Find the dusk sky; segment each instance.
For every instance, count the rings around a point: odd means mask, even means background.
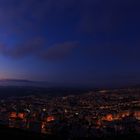
[[[25,79],[39,81],[47,81],[51,83],[56,83],[64,85],[76,85],[105,86],[132,85],[140,83],[140,0],[0,0],[0,79]]]

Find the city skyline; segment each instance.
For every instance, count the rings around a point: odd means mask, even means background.
[[[66,86],[77,86],[81,85],[87,86],[100,87],[111,86],[136,85],[140,83],[140,64],[139,66],[140,56],[139,54],[140,50],[139,42],[140,36],[140,20],[139,16],[140,12],[139,8],[140,4],[139,0],[106,0],[108,1],[100,0],[101,1],[93,0],[29,0],[20,1],[18,0],[0,0],[0,20],[1,18],[0,27],[0,79],[22,79],[34,81],[46,81],[50,83],[57,83]]]

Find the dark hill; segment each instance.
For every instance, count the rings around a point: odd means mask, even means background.
[[[57,140],[59,139],[64,140],[68,140],[69,138],[61,136],[45,135],[37,133],[27,131],[14,128],[9,128],[5,126],[1,125],[0,126],[0,140],[1,138],[6,139],[21,139],[19,140],[23,139],[28,140],[28,139],[32,140],[36,139],[43,140],[47,139],[45,140],[50,140],[54,139]],[[129,135],[119,135],[107,137],[99,138],[93,137],[95,138],[76,138],[73,140],[80,140],[84,139],[87,140],[85,139],[89,140],[87,139],[100,140],[122,140],[120,139],[125,140],[139,140],[140,138],[140,134],[131,134]]]

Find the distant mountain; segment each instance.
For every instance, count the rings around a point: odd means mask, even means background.
[[[52,83],[45,81],[35,81],[23,79],[0,79],[0,86],[17,86],[32,87],[39,87],[50,88],[54,87],[52,88],[90,88],[87,86],[75,84],[71,84],[59,83]]]
[[[33,86],[38,87],[49,87],[52,85],[45,81],[34,81],[22,79],[3,79],[1,80],[0,81],[0,86],[31,86],[35,87]]]
[[[0,82],[34,82],[34,81],[22,79],[1,79]]]

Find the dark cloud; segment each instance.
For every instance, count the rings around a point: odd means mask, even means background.
[[[70,55],[75,48],[79,47],[79,44],[76,42],[63,42],[65,43],[61,43],[55,44],[48,48],[46,51],[42,52],[41,51],[40,57],[46,60],[57,60],[62,59]]]
[[[31,55],[41,58],[39,59],[50,60],[55,60],[59,59],[59,60],[64,58],[68,56],[72,53],[74,49],[78,47],[80,45],[76,42],[66,42],[55,44],[51,46],[46,49],[44,43],[45,41],[39,38],[34,38],[33,40],[29,40],[29,41],[18,44],[15,46],[8,48],[5,44],[1,44],[0,47],[0,53],[4,55],[12,58],[19,59],[29,55],[29,56]]]
[[[105,37],[108,32],[111,41],[111,36],[120,36],[123,38],[127,32],[125,31],[131,28],[136,30],[139,25],[140,21],[137,15],[140,11],[139,9],[140,3],[138,0],[77,0],[22,0],[24,1],[14,0],[11,1],[7,0],[0,0],[0,21],[1,31],[4,26],[6,32],[13,34],[15,33],[19,38],[25,37],[29,38],[25,42],[17,43],[12,47],[8,48],[3,45],[0,49],[3,54],[13,57],[22,57],[31,54],[36,54],[36,52],[42,52],[40,56],[45,59],[53,59],[63,57],[76,47],[69,47],[72,46],[76,46],[75,43],[68,43],[57,44],[57,41],[52,43],[58,45],[53,45],[47,49],[47,47],[43,49],[41,46],[46,46],[46,44],[40,44],[37,40],[33,39],[30,34],[41,35],[44,33],[44,28],[46,33],[50,26],[52,30],[56,25],[59,29],[59,24],[57,23],[62,23],[70,25],[70,23],[73,19],[75,25],[76,30],[72,29],[74,35],[77,30],[83,33],[84,35],[90,33],[92,37],[94,33],[95,37],[99,33],[100,35],[104,34]],[[121,53],[120,44],[122,45],[123,40],[119,45],[116,45],[115,42],[111,44],[111,48],[107,49],[106,45],[98,43],[89,47],[97,46],[96,49],[99,53],[105,54],[106,52],[115,54],[116,52]],[[125,47],[130,46],[128,43]],[[76,17],[77,21],[74,20]]]

